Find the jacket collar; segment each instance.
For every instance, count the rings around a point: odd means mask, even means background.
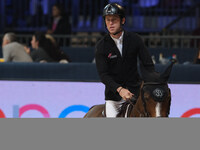
[[[116,53],[118,57],[123,58],[125,57],[128,49],[129,43],[128,45],[129,41],[129,37],[128,39],[129,35],[129,33],[125,31],[124,30],[123,40],[122,55],[122,57],[114,41],[108,33],[105,38],[106,42],[109,42],[109,44],[108,44],[110,49]]]

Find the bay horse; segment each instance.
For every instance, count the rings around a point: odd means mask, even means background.
[[[140,93],[138,97],[139,98],[133,97],[133,100],[129,100],[124,103],[121,108],[121,110],[117,117],[168,117],[169,113],[170,113],[171,97],[171,92],[169,87],[168,86],[168,79],[170,75],[172,68],[172,67],[175,62],[176,61],[172,61],[165,71],[161,74],[157,72],[151,72],[151,73],[147,71],[143,68],[141,69],[142,79],[143,79],[142,83],[140,87]],[[100,104],[102,105],[96,105],[90,108],[91,109],[87,112],[84,118],[97,117],[105,117],[105,113],[103,113],[105,108],[105,104]]]

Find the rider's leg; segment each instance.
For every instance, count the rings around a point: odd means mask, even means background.
[[[106,117],[110,117],[115,118],[119,112],[123,103],[126,101],[124,100],[116,101],[110,100],[106,100],[106,104],[105,102],[106,108]]]

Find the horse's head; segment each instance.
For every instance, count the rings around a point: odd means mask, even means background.
[[[170,90],[167,84],[168,83],[144,82],[141,88],[141,93],[139,99],[140,97],[143,107],[143,116],[150,117],[168,117],[169,112],[170,108],[171,100],[171,95]]]
[[[167,83],[174,62],[172,62],[169,66],[162,74],[155,72],[150,72],[143,70],[142,74],[144,83],[142,83],[140,91],[140,95],[138,99],[138,105],[142,105],[139,107],[140,116],[153,117],[168,117],[170,109],[171,99],[171,93]]]

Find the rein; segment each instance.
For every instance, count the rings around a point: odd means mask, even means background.
[[[150,117],[149,113],[147,112],[146,103],[144,99],[144,91],[142,87],[141,93],[142,91],[141,95],[142,93],[142,100],[144,111],[144,117]],[[140,115],[142,114],[141,112]]]
[[[140,115],[142,117],[147,117],[151,116],[147,113],[144,114],[139,111],[135,106],[134,108],[134,105],[130,99],[129,102],[133,107]]]

